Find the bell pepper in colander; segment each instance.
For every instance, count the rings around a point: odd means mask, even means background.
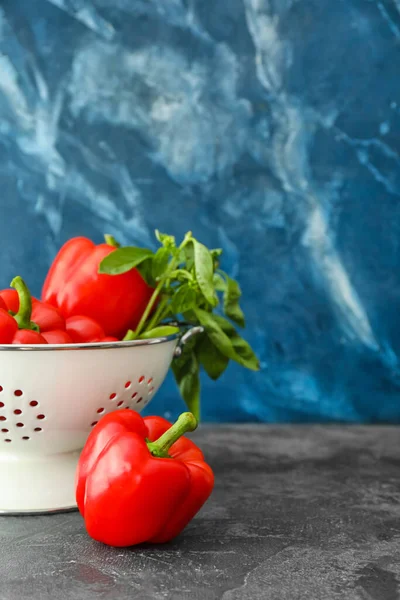
[[[134,269],[119,275],[99,274],[99,265],[104,258],[117,248],[107,242],[96,246],[91,240],[83,237],[77,237],[66,242],[57,255],[46,277],[42,292],[42,300],[58,307],[65,318],[83,315],[94,319],[103,329],[106,336],[123,337],[128,329],[135,329],[147,305],[153,291],[145,282],[138,271]]]
[[[39,326],[41,334],[42,333],[54,330],[65,330],[65,320],[58,309],[52,305],[47,303],[42,302],[31,296],[32,307],[31,320]],[[19,296],[16,289],[7,289],[0,292],[0,300],[5,303],[7,310],[14,314],[18,312],[19,306]]]
[[[7,310],[15,314],[18,310],[19,306],[19,301],[18,292],[14,289],[7,289],[0,291],[0,297],[2,301],[6,306]]]
[[[102,328],[95,320],[85,316],[78,315],[66,319],[66,329],[71,338],[74,343],[86,343],[103,342],[118,341],[118,338],[111,336],[105,336],[104,330]]]
[[[33,322],[39,326],[40,333],[47,343],[52,344],[68,344],[73,343],[73,341],[67,332],[65,321],[58,309],[47,303],[43,303],[35,299],[32,299],[32,313],[31,317]]]
[[[0,302],[0,344],[10,344],[18,331],[18,325],[14,318],[8,312],[6,306],[3,302]]]
[[[96,540],[115,547],[131,546],[145,542],[164,543],[176,537],[196,514],[210,495],[214,484],[213,472],[204,460],[201,450],[190,440],[181,436],[188,431],[193,431],[197,425],[195,417],[190,413],[183,413],[173,425],[163,418],[157,417],[142,418],[139,414],[129,409],[117,411],[103,417],[90,434],[79,460],[76,475],[76,496],[78,507],[84,519],[88,534]]]
[[[0,298],[0,342],[4,344],[45,344],[47,343],[40,333],[38,325],[31,321],[32,305],[32,300],[28,289],[21,277],[16,277],[10,285],[15,288],[18,295],[18,310],[15,315],[11,315],[8,311],[8,307],[3,298]]]
[[[98,323],[89,317],[81,316],[72,317],[66,320],[57,308],[48,303],[42,302],[32,297],[32,308],[31,319],[39,328],[41,334],[49,344],[62,344],[73,343],[96,342],[119,341],[114,337],[105,337],[105,333]],[[12,289],[5,292],[15,292],[17,299],[11,294],[7,293],[6,298],[7,309],[12,310],[12,307],[18,310],[19,306],[19,300],[17,291]],[[2,293],[0,293],[0,300],[2,300]]]
[[[65,344],[72,343],[72,340],[65,330],[65,321],[58,309],[50,304],[41,302],[35,298],[31,297],[31,304],[32,309],[30,319],[35,326],[34,329],[39,329],[41,336],[39,343],[60,344]],[[20,304],[18,291],[15,289],[8,289],[0,292],[0,299],[5,305],[6,309],[14,315],[18,312]],[[24,341],[18,343],[35,343],[36,333],[32,336],[31,334],[24,334]],[[20,290],[23,295],[30,294],[28,289]],[[22,334],[17,334],[19,339]],[[45,342],[41,339],[44,338]]]

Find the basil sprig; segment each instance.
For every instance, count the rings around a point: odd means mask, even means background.
[[[205,331],[202,335],[194,336],[184,347],[181,356],[173,361],[172,369],[181,394],[190,411],[199,419],[200,413],[200,371],[201,367],[213,381],[219,378],[232,360],[247,368],[255,371],[259,369],[259,361],[247,341],[242,338],[235,326],[245,327],[245,317],[240,306],[241,292],[239,284],[219,268],[221,249],[209,249],[193,237],[191,231],[186,234],[181,244],[177,245],[175,237],[155,231],[160,246],[156,252],[144,248],[132,247],[119,248],[107,256],[101,263],[99,272],[114,275],[124,273],[135,267],[154,291],[135,331],[130,330],[124,339],[132,339],[156,337],[167,328],[170,333],[173,328],[168,323],[175,320],[183,320],[190,324],[203,326]]]

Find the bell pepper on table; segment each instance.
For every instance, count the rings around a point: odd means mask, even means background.
[[[109,243],[96,245],[90,240],[84,237],[77,237],[66,242],[57,255],[46,277],[42,292],[42,300],[58,307],[65,318],[82,315],[93,318],[103,329],[106,336],[123,337],[128,329],[135,329],[148,303],[153,291],[146,283],[137,270],[133,268],[129,271],[119,275],[99,274],[99,266],[102,260],[112,252],[116,250],[116,246]]]
[[[79,459],[76,476],[76,497],[79,510],[83,517],[88,534],[94,539],[109,545],[119,547],[130,546],[146,542],[163,543],[171,540],[179,534],[199,510],[210,495],[214,484],[213,472],[204,460],[201,450],[190,440],[181,436],[188,431],[193,431],[197,425],[195,417],[190,413],[183,413],[173,425],[161,417],[143,417],[129,409],[111,413],[102,418],[92,431]]]

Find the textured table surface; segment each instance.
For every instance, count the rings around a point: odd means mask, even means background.
[[[91,541],[86,535],[81,518],[77,513],[39,517],[4,517],[0,519],[0,598],[6,600],[89,600],[93,599],[178,600],[182,599],[265,600],[322,600],[326,599],[357,600],[395,600],[400,596],[400,428],[361,428],[225,426],[217,428],[205,427],[195,435],[216,473],[216,488],[212,498],[180,538],[167,546],[112,549]]]

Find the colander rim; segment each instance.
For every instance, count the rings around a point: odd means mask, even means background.
[[[86,350],[96,350],[129,348],[143,346],[165,343],[177,340],[182,336],[182,332],[178,332],[171,335],[148,339],[141,339],[126,341],[98,342],[86,343],[62,344],[48,344],[26,345],[0,344],[0,352],[7,351],[63,351]]]

